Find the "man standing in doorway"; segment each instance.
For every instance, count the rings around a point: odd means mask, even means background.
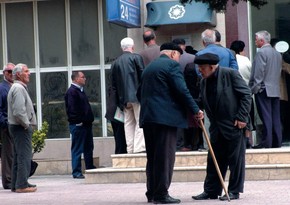
[[[4,66],[3,71],[3,81],[0,85],[0,97],[1,95],[0,104],[0,116],[1,138],[2,145],[1,154],[1,164],[2,180],[2,184],[4,189],[11,189],[11,180],[13,156],[13,140],[8,130],[7,108],[7,96],[11,86],[12,86],[13,82],[13,77],[12,72],[15,66],[13,63],[9,63]]]
[[[252,148],[276,148],[281,147],[282,141],[282,133],[280,117],[280,81],[282,66],[282,57],[280,53],[273,48],[270,44],[271,36],[267,31],[260,31],[256,33],[255,40],[256,45],[259,49],[255,57],[253,62],[249,84],[252,92],[255,96],[255,100],[257,108],[258,113],[263,124],[262,139],[261,143]]]
[[[84,157],[86,169],[92,169],[96,168],[93,163],[93,148],[94,150],[92,127],[92,123],[94,120],[94,116],[90,105],[87,97],[83,89],[86,82],[85,76],[82,72],[78,71],[73,71],[71,76],[72,82],[71,86],[67,91],[65,95],[65,101],[66,111],[68,118],[71,137],[72,142],[71,146],[72,168],[72,172],[73,178],[79,179],[83,179],[85,177],[82,173],[81,160],[81,156],[83,152]]]

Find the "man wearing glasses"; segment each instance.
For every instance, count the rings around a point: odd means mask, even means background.
[[[1,154],[1,163],[2,181],[2,185],[4,189],[11,189],[11,176],[12,170],[11,172],[13,157],[13,142],[8,130],[7,115],[7,95],[13,82],[12,70],[13,70],[15,66],[13,63],[9,63],[3,66],[3,80],[1,84],[0,82],[0,119],[1,141],[2,145]]]

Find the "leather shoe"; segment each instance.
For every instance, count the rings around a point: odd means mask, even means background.
[[[240,199],[239,198],[239,193],[230,193],[232,192],[228,193],[230,200]],[[222,196],[218,198],[222,201],[228,200],[227,196],[225,195]]]
[[[33,184],[28,183],[28,187],[37,187],[35,186],[37,185]]]
[[[78,176],[73,176],[73,178],[78,179],[84,179],[85,178],[84,175],[76,175]]]
[[[38,189],[35,187],[25,187],[27,188],[17,189],[16,188],[16,193],[25,193],[34,192]]]
[[[198,195],[194,196],[191,197],[195,200],[202,200],[213,199],[217,199],[218,197],[218,195],[210,194],[209,194],[205,192],[202,193]]]
[[[252,146],[253,149],[259,149],[266,148],[261,144],[259,144],[255,146]]]
[[[166,196],[158,198],[154,198],[153,203],[156,204],[179,204],[181,201],[178,199],[172,198],[171,196],[167,195]]]

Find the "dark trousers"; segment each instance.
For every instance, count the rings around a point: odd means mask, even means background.
[[[12,188],[11,187],[12,170],[13,156],[13,141],[12,137],[9,133],[8,128],[3,128],[5,129],[1,129],[1,139],[2,143],[1,156],[1,164],[2,180],[2,184],[4,189]]]
[[[186,129],[184,129],[184,147],[189,148],[193,150],[197,150],[201,148],[202,149],[204,148],[203,141],[202,129],[198,127],[190,127]]]
[[[18,125],[9,125],[9,131],[13,139],[14,145],[13,147],[14,151],[13,163],[12,172],[12,178],[11,189],[18,189],[27,188],[28,186],[28,178],[30,173],[32,156],[32,135],[33,131],[31,126],[29,126],[29,128],[25,130],[22,126]]]
[[[166,196],[168,193],[168,189],[171,183],[174,165],[175,159],[176,146],[177,134],[177,128],[164,125],[157,124],[151,123],[153,124],[145,124],[143,128],[145,140],[147,159],[146,171],[147,179],[147,190],[146,194],[148,198],[153,198],[157,199]]]
[[[219,166],[222,177],[225,179],[226,173],[229,167],[230,173],[228,188],[228,192],[237,193],[243,192],[244,183],[245,177],[245,158],[246,142],[246,138],[241,130],[240,137],[230,140],[226,139],[220,134],[213,142],[211,138],[211,144],[217,161]],[[215,167],[212,156],[211,157],[210,152],[208,152],[207,165],[207,173],[204,185],[204,191],[211,194],[217,195],[221,195],[222,191],[222,186]]]
[[[266,90],[264,90],[264,91],[255,95],[255,100],[257,108],[258,113],[263,124],[262,138],[262,142],[260,144],[267,148],[272,148],[281,147],[282,141],[282,132],[280,114],[280,101],[278,97],[267,97]]]
[[[115,154],[122,154],[127,153],[127,148],[125,136],[124,123],[111,121],[112,128],[113,128],[115,143]]]
[[[72,167],[72,175],[75,177],[82,175],[81,158],[83,152],[86,169],[92,169],[96,167],[93,164],[93,152],[94,146],[93,142],[92,125],[87,125],[77,126],[74,124],[70,125],[69,126],[71,137],[72,142],[71,147]]]

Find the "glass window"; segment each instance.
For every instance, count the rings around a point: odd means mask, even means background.
[[[73,66],[86,65],[96,65],[100,63],[99,56],[99,45],[98,24],[97,1],[93,0],[70,0],[71,30],[72,52],[72,62]]]
[[[0,68],[3,68],[3,49],[0,49]],[[2,39],[2,24],[1,11],[0,12],[0,39]],[[1,40],[0,42],[0,48],[2,48],[3,47],[2,42]]]
[[[104,38],[104,45],[105,49],[104,53],[105,59],[105,64],[110,64],[122,53],[121,49],[120,42],[123,38],[127,36],[127,29],[124,27],[111,23],[110,23],[107,21],[106,12],[103,12],[104,16],[103,15],[104,22],[103,20]],[[103,3],[103,11],[106,11],[106,5],[107,4]]]
[[[94,137],[98,137],[102,136],[102,113],[101,108],[102,110],[101,97],[101,92],[100,75],[100,71],[98,70],[96,71],[82,71],[86,77],[86,84],[84,88],[85,92],[88,97],[91,106],[95,117],[95,119],[93,123],[93,135]]]
[[[41,91],[42,107],[42,111],[43,121],[47,121],[49,123],[49,127],[48,138],[66,138],[70,137],[68,126],[66,111],[65,107],[64,96],[67,89],[68,78],[67,77],[67,72],[55,72],[51,73],[41,73]]]
[[[40,67],[58,67],[67,65],[67,49],[66,40],[65,9],[65,4],[64,0],[59,1],[38,1],[38,15],[39,37],[39,49],[40,63]]]
[[[27,64],[31,68],[35,67],[34,44],[34,40],[33,17],[33,7],[32,2],[28,2],[24,3],[10,3],[6,4],[7,34],[8,57],[8,61],[16,63],[23,63]]]
[[[109,92],[108,90],[111,84],[111,80],[112,74],[111,69],[106,69],[105,71],[106,87],[106,100],[108,103],[108,96]],[[107,136],[111,136],[115,135],[113,133],[112,127],[110,121],[107,120]]]

